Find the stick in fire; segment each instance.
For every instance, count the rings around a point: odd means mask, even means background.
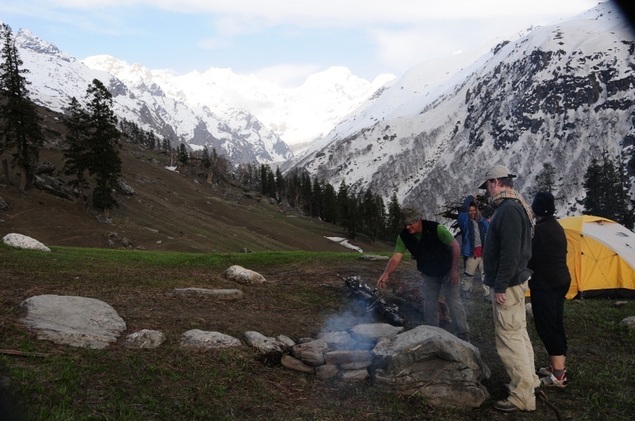
[[[400,315],[398,307],[396,304],[389,304],[379,295],[376,288],[372,289],[357,276],[350,276],[343,279],[348,288],[351,296],[357,299],[363,300],[366,304],[366,308],[367,312],[373,312],[378,316],[383,318],[389,323],[394,326],[404,326],[406,322],[405,318]]]

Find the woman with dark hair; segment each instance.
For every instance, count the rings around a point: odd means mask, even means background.
[[[532,242],[532,258],[527,266],[534,271],[529,283],[533,316],[537,332],[544,345],[550,357],[550,365],[539,369],[537,374],[541,376],[541,381],[543,385],[564,388],[567,384],[566,365],[567,339],[564,327],[564,303],[571,281],[570,273],[566,262],[567,250],[567,242],[565,233],[563,228],[554,216],[555,210],[554,196],[548,192],[538,192],[535,197],[531,206],[536,219],[535,232]]]

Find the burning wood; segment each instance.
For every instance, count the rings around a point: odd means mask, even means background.
[[[384,319],[393,326],[404,326],[406,322],[405,318],[399,313],[399,307],[395,304],[389,304],[379,295],[376,288],[372,289],[357,276],[344,277],[344,282],[350,293],[350,296],[366,303],[366,311],[371,312]]]

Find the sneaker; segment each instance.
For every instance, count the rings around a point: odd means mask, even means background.
[[[550,366],[544,367],[539,368],[536,373],[538,373],[536,374],[543,377],[550,376],[552,373],[553,369],[551,365]]]
[[[518,407],[508,400],[501,400],[503,401],[498,401],[494,402],[494,406],[493,404],[494,409],[504,412],[510,412],[521,411]]]
[[[568,385],[568,380],[565,371],[565,374],[564,372],[559,380],[552,372],[549,376],[541,378],[542,383],[546,386],[553,387],[564,388]]]

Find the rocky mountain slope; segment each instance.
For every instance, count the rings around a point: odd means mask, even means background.
[[[395,191],[400,201],[419,205],[430,216],[443,210],[443,205],[475,191],[482,174],[494,164],[505,164],[519,175],[516,187],[528,195],[535,182],[535,177],[548,162],[556,168],[558,215],[579,212],[584,192],[582,184],[585,171],[593,158],[606,151],[625,165],[632,156],[635,140],[635,40],[628,21],[611,2],[605,2],[577,17],[554,26],[536,28],[515,42],[502,43],[471,65],[431,86],[422,85],[416,68],[375,97],[365,108],[339,124],[324,140],[296,162],[296,166],[303,167],[334,185],[343,181],[361,190],[369,188],[388,197]],[[631,187],[635,178],[631,175]]]

